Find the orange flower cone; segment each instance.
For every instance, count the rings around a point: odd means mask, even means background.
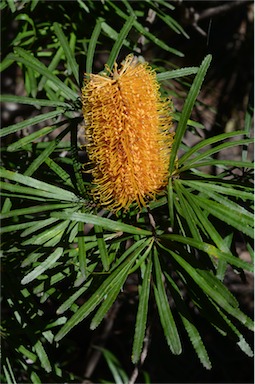
[[[170,132],[171,125],[170,102],[162,100],[156,78],[156,74],[147,63],[137,63],[133,55],[128,55],[118,71],[116,63],[113,73],[100,75],[87,74],[89,78],[82,89],[82,99],[88,155],[93,165],[92,173],[95,185],[93,192],[94,198],[104,207],[115,212],[121,208],[128,209],[132,202],[136,202],[140,207],[145,206],[148,199],[155,198],[156,194],[167,184],[170,152],[174,134]]]

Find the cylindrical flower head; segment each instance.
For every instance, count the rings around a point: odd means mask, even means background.
[[[85,132],[88,155],[93,165],[92,174],[94,178],[95,187],[93,191],[94,198],[104,207],[115,212],[122,208],[127,209],[133,201],[140,206],[145,206],[148,199],[155,198],[156,194],[166,185],[168,177],[169,160],[173,136],[170,131],[171,125],[171,113],[170,101],[162,100],[159,90],[159,85],[156,79],[156,74],[147,63],[138,63],[133,56],[129,54],[118,71],[116,63],[113,73],[100,75],[87,75],[88,79],[82,89],[83,112],[85,120]]]

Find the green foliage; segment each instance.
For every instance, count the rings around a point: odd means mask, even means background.
[[[166,80],[193,76],[178,123],[169,166],[171,175],[166,193],[140,211],[133,205],[128,213],[113,216],[104,210],[98,211],[90,197],[91,179],[82,173],[81,161],[78,155],[77,132],[82,121],[81,106],[79,95],[83,71],[92,72],[96,51],[114,45],[108,51],[108,66],[112,66],[122,49],[135,52],[138,36],[143,35],[147,41],[172,54],[182,56],[181,52],[160,40],[143,26],[149,7],[175,33],[187,36],[182,27],[170,16],[173,6],[166,1],[126,2],[98,2],[78,0],[75,4],[75,24],[62,2],[26,1],[16,2],[9,0],[0,4],[8,19],[15,19],[19,26],[9,48],[4,46],[5,56],[2,62],[2,72],[18,66],[22,70],[27,97],[9,94],[2,95],[2,102],[34,106],[39,113],[1,129],[3,139],[1,176],[2,202],[2,258],[4,297],[9,312],[2,324],[2,335],[6,352],[3,367],[6,382],[77,382],[77,378],[65,369],[65,359],[69,359],[72,353],[65,341],[72,329],[87,319],[92,330],[99,326],[118,297],[130,275],[138,276],[138,306],[134,331],[132,363],[139,364],[149,320],[150,307],[156,306],[167,343],[172,353],[179,355],[182,351],[180,329],[185,329],[196,354],[205,368],[211,369],[211,362],[187,301],[187,297],[201,315],[224,336],[229,336],[245,354],[252,357],[252,352],[241,331],[243,326],[252,329],[252,321],[242,312],[236,299],[223,282],[228,265],[237,270],[252,271],[252,264],[240,259],[232,247],[234,235],[241,233],[250,251],[253,234],[253,189],[251,183],[252,164],[247,160],[247,147],[252,141],[250,135],[252,110],[248,108],[243,130],[222,134],[203,140],[189,148],[182,144],[183,135],[193,124],[191,114],[211,60],[211,55],[206,56],[200,66],[164,71],[156,76],[163,85]],[[127,376],[116,359],[109,351],[101,349],[116,382],[126,382]],[[244,148],[242,160],[219,160],[213,156],[227,148],[238,147]],[[67,346],[67,353],[62,362],[55,358],[53,352]],[[200,170],[205,166],[217,167],[217,175],[210,175]],[[46,21],[35,22],[43,6],[46,10]],[[37,127],[19,138],[12,135],[28,128]],[[174,303],[174,309],[169,303],[170,295]]]

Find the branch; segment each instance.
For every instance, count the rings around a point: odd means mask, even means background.
[[[225,4],[218,6],[206,9],[198,15],[198,19],[196,20],[201,20],[207,18],[219,15],[225,13],[238,6],[251,2],[250,0],[238,0],[236,1],[231,1]]]

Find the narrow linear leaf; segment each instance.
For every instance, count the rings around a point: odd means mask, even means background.
[[[63,212],[56,212],[52,214],[52,216],[61,219],[67,219],[76,221],[80,221],[82,222],[100,226],[111,231],[120,231],[132,234],[141,235],[152,235],[151,231],[146,230],[126,224],[97,216],[96,215],[81,213],[76,213],[70,214]]]
[[[173,48],[172,48],[159,39],[153,34],[151,33],[143,27],[143,25],[136,20],[134,22],[134,26],[137,30],[139,32],[161,48],[168,52],[170,52],[180,57],[184,57],[183,53]],[[130,16],[127,16],[127,14],[120,10],[120,8],[116,6],[115,2],[111,1],[108,1],[108,4],[115,9],[115,10],[118,15],[126,20]]]
[[[178,164],[181,165],[185,163],[186,163],[187,159],[195,153],[199,151],[201,149],[207,146],[214,144],[223,140],[224,140],[244,134],[244,131],[240,130],[238,131],[230,132],[217,135],[201,141],[192,147],[186,152],[178,159]]]
[[[0,98],[1,102],[10,103],[14,103],[32,105],[37,106],[60,107],[72,110],[73,108],[71,105],[65,102],[48,100],[46,99],[39,99],[22,96],[18,96],[9,94],[4,95],[6,94],[0,96]]]
[[[96,307],[111,290],[115,287],[119,280],[119,275],[123,269],[128,268],[127,266],[132,264],[140,252],[139,247],[120,265],[112,272],[94,293],[74,314],[60,330],[55,337],[55,341],[59,341],[75,326],[85,319]]]
[[[178,287],[174,281],[169,274],[165,274],[167,279],[170,284],[169,285],[172,295],[186,331],[189,337],[194,349],[198,356],[201,362],[206,369],[211,369],[212,366],[208,355],[199,333],[192,320],[189,309],[187,307],[185,302],[182,297],[181,293]]]
[[[176,132],[175,137],[172,148],[171,153],[169,168],[170,174],[172,174],[174,169],[176,156],[177,156],[177,152],[181,143],[182,138],[186,130],[187,122],[190,117],[191,112],[201,88],[203,81],[212,58],[211,55],[207,55],[199,68],[195,78],[185,101],[184,105],[179,122]]]
[[[48,373],[52,371],[51,365],[49,361],[48,357],[42,344],[40,340],[38,340],[34,346],[34,349],[42,365],[42,366]]]
[[[67,86],[56,76],[50,71],[48,69],[45,65],[29,53],[23,49],[19,47],[15,47],[15,54],[10,54],[10,59],[14,59],[14,60],[22,63],[28,67],[32,68],[35,71],[46,77],[47,79],[52,81],[56,86],[60,90],[61,90],[67,99],[70,99],[74,101],[77,99],[77,95],[72,89]]]
[[[198,224],[203,232],[206,231],[208,236],[212,239],[218,248],[225,253],[230,253],[231,236],[230,234],[229,238],[230,243],[227,242],[227,239],[222,239],[222,238],[215,228],[215,227],[208,218],[208,215],[202,211],[201,207],[197,203],[197,197],[192,193],[191,193],[180,183],[179,187],[182,191],[190,205],[193,208],[198,220],[197,224]],[[227,266],[227,261],[223,259],[219,259],[217,267],[217,277],[222,281],[223,281],[225,270]],[[213,186],[216,187],[216,185]]]
[[[35,132],[29,135],[24,137],[21,139],[11,144],[7,147],[7,151],[9,151],[11,152],[21,148],[26,145],[50,133],[56,129],[56,126],[48,126],[50,127],[46,127],[42,128]]]
[[[173,251],[164,247],[163,245],[159,243],[159,246],[172,255],[172,256],[177,262],[190,276],[205,293],[209,297],[216,303],[232,316],[238,320],[249,329],[253,330],[253,323],[250,318],[243,313],[236,305],[232,306],[229,301],[230,294],[236,304],[236,301],[233,295],[229,291],[226,295],[226,287],[214,276],[215,285],[213,290],[212,285],[208,283],[207,279],[210,273],[210,277],[211,279],[212,273],[208,271],[202,271],[206,273],[206,277],[202,276],[201,271],[197,271],[194,267],[184,260],[184,258],[177,254]]]
[[[69,127],[68,127],[62,131],[53,141],[49,142],[48,142],[46,147],[35,160],[31,163],[25,171],[23,176],[32,176],[35,171],[45,162],[46,162],[49,157],[52,153],[58,146],[62,139],[69,131]]]
[[[21,243],[22,246],[31,245],[40,245],[44,244],[45,247],[53,247],[57,245],[61,238],[65,230],[69,224],[69,221],[64,221],[50,228],[48,228],[44,231],[39,233],[39,234],[33,236],[33,237],[26,240]]]
[[[50,193],[56,196],[57,199],[65,200],[74,202],[78,200],[75,194],[73,193],[45,182],[40,181],[34,178],[17,173],[12,171],[1,169],[0,170],[0,177],[6,178],[10,180],[15,181],[17,182],[36,189]]]
[[[47,67],[48,70],[52,73],[56,70],[63,55],[63,49],[61,46],[57,51],[52,60]],[[52,80],[47,80],[47,77],[43,75],[38,85],[38,90],[41,91],[44,87],[45,91],[47,88],[47,84],[46,86],[47,81],[49,82]],[[52,99],[51,97],[50,99]],[[54,101],[54,98],[53,99]]]
[[[134,339],[132,353],[132,363],[137,364],[140,358],[145,335],[147,319],[149,299],[152,265],[151,254],[147,263],[145,272],[143,277],[143,281],[140,293],[139,294],[139,302],[136,320]]]
[[[180,171],[183,172],[191,168],[195,164],[201,160],[210,156],[214,154],[222,151],[225,149],[245,144],[252,143],[254,139],[242,139],[244,140],[233,141],[227,142],[214,147],[198,155],[186,162],[184,166],[180,168]],[[180,161],[179,164],[180,166]]]
[[[51,158],[47,157],[45,160],[45,162],[52,171],[61,179],[62,179],[65,184],[70,187],[74,188],[70,175],[60,166],[53,160]]]
[[[128,18],[120,32],[117,39],[116,40],[110,53],[107,63],[110,68],[111,69],[117,57],[122,46],[124,41],[131,29],[134,24],[135,19],[136,19],[135,15],[132,15],[128,17]]]
[[[59,40],[60,44],[61,48],[62,47],[66,57],[68,63],[77,83],[78,85],[79,83],[79,76],[78,65],[75,58],[74,53],[72,52],[66,37],[59,23],[55,22],[54,21],[53,26],[54,30]]]
[[[171,79],[180,78],[178,77],[183,77],[195,74],[198,72],[199,68],[200,67],[185,67],[187,68],[182,68],[174,70],[158,73],[156,77],[159,82]]]
[[[31,224],[29,228],[25,229],[20,235],[22,238],[28,236],[37,231],[43,228],[45,229],[47,227],[53,224],[58,220],[54,218],[48,218],[48,219],[36,221],[30,221],[29,223]]]
[[[177,328],[170,308],[165,288],[163,283],[162,274],[157,252],[155,247],[154,258],[154,265],[156,277],[156,281],[154,287],[154,292],[158,310],[162,327],[169,347],[173,354],[180,355],[182,348]]]
[[[38,266],[36,267],[22,279],[21,284],[25,285],[37,278],[37,277],[43,273],[48,269],[53,266],[56,261],[60,258],[63,253],[63,248],[59,247],[47,258],[47,259]]]
[[[254,163],[246,161],[226,160],[206,160],[208,161],[199,162],[192,165],[192,168],[197,168],[207,166],[217,166],[226,169],[227,167],[240,168],[254,169]]]
[[[219,180],[216,184],[215,182],[204,181],[186,180],[182,179],[181,182],[183,184],[193,188],[193,189],[203,191],[204,189],[205,184],[206,186],[206,190],[211,191],[230,196],[235,196],[240,198],[244,200],[251,200],[253,201],[254,196],[253,192],[253,188],[249,188],[245,186],[238,185],[229,183],[223,183]],[[179,182],[180,178],[178,181]]]
[[[79,263],[81,273],[84,278],[87,276],[87,263],[86,252],[85,241],[84,228],[84,224],[83,222],[79,222],[78,225],[78,245]]]
[[[74,302],[87,290],[90,285],[92,281],[92,279],[91,279],[87,281],[86,282],[86,283],[72,295],[62,304],[60,306],[57,310],[56,313],[59,315],[63,314],[65,311],[69,310]]]
[[[122,369],[119,361],[109,350],[102,348],[97,347],[102,353],[113,376],[115,384],[123,384],[128,383],[129,379],[125,371]]]
[[[82,176],[81,168],[81,164],[78,159],[79,157],[78,155],[77,142],[78,122],[73,121],[71,124],[71,131],[70,129],[71,135],[71,148],[70,150],[71,154],[72,162],[75,178],[77,183],[77,187],[81,195],[82,196],[86,196],[86,190]]]
[[[0,182],[0,186],[2,190],[6,190],[10,191],[14,193],[20,193],[20,196],[22,193],[24,198],[32,199],[30,200],[35,199],[36,196],[39,196],[45,199],[56,199],[56,195],[45,191],[36,190],[32,188],[28,187],[20,186],[20,185],[2,182]]]
[[[129,272],[129,271],[133,264],[135,260],[133,258],[129,263],[120,270],[119,269],[118,279],[107,294],[103,302],[96,313],[91,322],[90,329],[92,330],[96,329],[112,306],[118,295],[121,289],[124,284]]]
[[[247,217],[240,212],[238,215],[234,212],[230,211],[228,208],[222,207],[222,205],[211,200],[200,197],[198,200],[198,204],[204,209],[211,214],[226,223],[230,225],[249,236],[249,237],[254,238],[253,221],[252,219],[247,219]]]
[[[97,242],[99,251],[103,266],[104,270],[107,271],[109,270],[109,260],[108,253],[106,247],[105,240],[104,240],[102,227],[98,225],[94,225],[94,230],[96,234]]]
[[[190,238],[182,236],[183,235],[168,234],[170,235],[161,235],[160,237],[163,241],[163,239],[167,239],[172,241],[176,241],[182,243],[187,244],[205,252],[214,257],[227,261],[228,263],[247,270],[251,272],[253,271],[253,265],[245,261],[235,257],[230,253],[231,252],[227,253],[221,251],[217,248],[211,244],[210,244]]]
[[[4,363],[3,368],[7,382],[7,384],[17,384],[17,382],[15,378],[14,373],[12,369],[11,365],[8,358],[6,358],[6,366]]]
[[[23,121],[1,129],[0,133],[0,137],[3,137],[10,134],[18,131],[24,128],[26,128],[42,122],[53,118],[57,116],[60,116],[63,111],[63,109],[59,109],[59,110],[52,111],[47,113],[41,114],[32,118]]]
[[[75,204],[69,204],[59,203],[57,204],[43,204],[38,206],[34,206],[26,208],[17,209],[7,212],[3,213],[0,215],[0,219],[4,219],[12,217],[30,215],[35,213],[44,212],[52,210],[62,209],[75,207],[77,205]]]
[[[94,56],[97,42],[101,31],[101,26],[104,19],[100,18],[98,18],[95,26],[90,39],[88,49],[86,61],[86,72],[87,74],[92,73],[92,69],[93,61]]]
[[[29,221],[30,222],[17,224],[7,226],[3,226],[0,228],[0,232],[1,234],[15,231],[15,232],[20,230],[25,229],[32,226],[33,225],[33,221],[32,223]]]

